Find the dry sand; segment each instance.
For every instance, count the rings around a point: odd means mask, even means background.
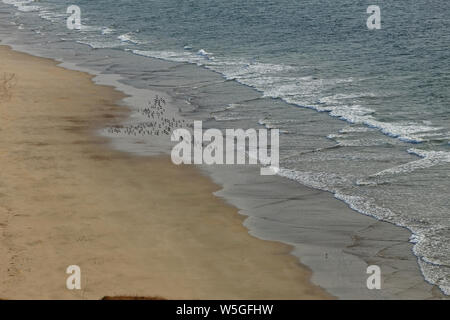
[[[115,105],[124,96],[112,88],[93,84],[90,75],[57,67],[56,62],[12,51],[8,47],[0,46],[0,298],[15,299],[99,299],[105,296],[123,295],[156,296],[172,299],[314,299],[331,298],[327,293],[308,282],[312,273],[289,254],[290,246],[257,239],[249,235],[237,210],[211,194],[220,188],[192,167],[173,166],[168,157],[157,158],[137,157],[109,149],[107,140],[93,134],[99,127],[117,123],[127,115],[127,109]],[[66,268],[70,265],[80,265],[82,274],[82,290],[66,290]]]

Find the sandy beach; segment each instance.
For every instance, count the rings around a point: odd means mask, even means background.
[[[96,129],[117,123],[127,115],[127,109],[116,104],[124,95],[110,87],[95,85],[88,74],[61,68],[54,61],[16,52],[2,45],[0,52],[0,207],[0,299],[100,299],[105,296],[129,295],[144,296],[158,296],[170,299],[326,299],[332,297],[320,288],[310,283],[311,272],[290,255],[291,247],[275,242],[260,240],[249,235],[237,210],[212,194],[220,188],[193,167],[173,165],[168,157],[139,157],[109,149],[107,139],[95,136]],[[82,274],[82,289],[70,291],[66,287],[66,268],[70,265],[80,265]]]

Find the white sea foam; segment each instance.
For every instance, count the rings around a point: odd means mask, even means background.
[[[121,42],[108,40],[98,40],[85,39],[76,41],[78,43],[87,45],[94,49],[111,48],[118,47],[123,45]]]
[[[184,52],[164,51],[136,50],[132,50],[133,53],[139,55],[156,58],[176,62],[185,62],[196,63],[200,65],[205,61],[204,57],[200,55],[194,54],[190,52]]]
[[[98,26],[88,25],[82,24],[80,28],[80,31],[85,32],[100,32],[102,31],[102,27]]]
[[[377,95],[371,92],[340,94],[320,98],[318,104],[311,103],[311,99],[319,95],[323,88],[329,87],[342,83],[353,82],[354,78],[338,79],[321,79],[310,77],[299,77],[285,76],[298,68],[293,66],[264,63],[252,61],[250,62],[238,59],[219,60],[214,58],[205,49],[200,49],[196,54],[189,51],[178,52],[170,51],[148,51],[134,50],[133,53],[178,62],[184,62],[197,64],[223,74],[226,79],[233,80],[261,91],[264,97],[280,98],[290,103],[314,109],[321,112],[327,112],[332,116],[351,123],[363,125],[377,129],[386,135],[411,143],[418,143],[426,141],[432,138],[440,137],[442,128],[434,126],[429,122],[387,122],[379,120],[374,116],[375,110],[356,104],[347,104],[340,102],[363,97],[373,97]]]
[[[213,60],[214,58],[211,53],[208,52],[203,49],[200,49],[197,53],[197,55],[201,56],[207,59],[208,60]]]
[[[67,15],[65,14],[59,14],[55,12],[43,9],[39,11],[39,17],[43,19],[52,22],[57,22],[62,21],[62,19],[67,17]]]
[[[113,28],[103,27],[101,31],[102,35],[105,35],[113,33],[115,30]]]
[[[450,285],[447,283],[450,283],[449,272],[448,267],[444,268],[441,266],[431,264],[426,262],[419,258],[419,263],[421,270],[422,270],[426,280],[431,283],[438,285],[441,290],[447,295],[450,295]]]
[[[278,173],[279,175],[298,182],[306,186],[317,189],[330,192],[336,192],[340,186],[341,187],[348,185],[351,181],[351,177],[341,175],[322,172],[313,172],[307,171],[307,172],[289,169],[285,168],[281,168]]]
[[[418,160],[409,162],[395,167],[384,170],[373,175],[370,177],[381,177],[393,175],[409,173],[420,169],[424,169],[428,168],[445,163],[450,163],[450,152],[440,151],[428,151],[414,148],[408,149],[408,153],[417,155],[422,158]]]
[[[372,130],[371,128],[359,126],[348,126],[339,130],[339,133],[357,133],[368,132]]]
[[[129,32],[118,36],[118,39],[123,42],[126,42],[134,44],[143,44],[144,42],[138,39],[137,38],[134,32]]]
[[[31,3],[36,3],[32,0],[2,0],[3,3],[13,5],[20,11],[25,12],[32,12],[39,11],[40,9],[40,7],[36,5],[31,5]]]
[[[436,131],[442,130],[442,128],[422,125],[417,122],[385,122],[377,120],[373,115],[374,110],[357,105],[338,105],[336,106],[313,106],[312,108],[322,112],[327,112],[332,116],[349,122],[355,124],[362,124],[379,130],[386,135],[397,138],[406,142],[418,143],[426,141],[428,137],[435,135]]]
[[[378,205],[375,200],[366,196],[348,194],[344,190],[352,184],[352,177],[343,176],[336,174],[332,174],[321,172],[304,172],[282,168],[279,172],[279,175],[298,182],[306,186],[333,193],[336,198],[346,203],[349,207],[358,212],[375,218],[381,220],[389,222],[401,227],[407,227],[412,233],[409,241],[414,244],[413,250],[418,259],[420,267],[425,278],[429,282],[438,285],[445,294],[450,295],[450,279],[449,275],[450,271],[445,262],[439,259],[434,257],[436,252],[440,251],[442,244],[442,239],[435,235],[440,228],[444,234],[449,232],[446,227],[437,225],[430,226],[426,220],[411,218],[406,215],[402,215],[385,207]],[[411,152],[430,158],[436,157],[448,163],[448,153],[445,155],[440,153],[419,151],[414,148]]]

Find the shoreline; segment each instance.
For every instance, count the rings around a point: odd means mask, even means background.
[[[258,176],[256,171],[243,166],[237,169],[239,175],[232,176],[224,169],[203,167],[202,170],[209,173],[215,183],[223,185],[223,189],[215,193],[228,203],[240,209],[240,213],[247,217],[244,224],[249,230],[251,234],[260,239],[278,241],[294,246],[293,254],[313,271],[312,282],[318,285],[340,299],[348,300],[359,299],[392,299],[396,300],[443,299],[447,298],[438,287],[426,282],[418,266],[417,259],[412,250],[413,245],[409,240],[411,233],[408,229],[364,215],[348,207],[346,203],[335,198],[332,193],[310,188],[279,176]],[[381,290],[368,290],[366,286],[367,275],[366,268],[371,265],[378,265],[381,269]],[[283,215],[277,213],[279,209],[283,209]]]
[[[194,168],[173,166],[167,157],[138,157],[109,149],[107,139],[92,135],[95,129],[123,119],[128,111],[115,104],[126,96],[110,87],[93,84],[91,75],[61,68],[54,60],[36,57],[0,46],[1,64],[3,72],[16,74],[16,82],[10,90],[11,97],[1,103],[2,112],[1,129],[9,135],[1,138],[1,146],[6,157],[0,160],[3,169],[1,191],[2,214],[1,228],[3,239],[0,252],[6,257],[0,264],[3,276],[0,292],[2,298],[99,299],[104,296],[125,295],[159,296],[171,299],[324,299],[333,298],[320,288],[310,283],[311,271],[298,263],[297,259],[289,254],[290,246],[278,242],[264,241],[249,235],[235,209],[213,195],[220,188]],[[84,290],[73,292],[65,289],[65,267],[78,263],[82,269]]]
[[[402,228],[364,215],[352,209],[326,191],[319,191],[281,177],[273,177],[274,187],[290,193],[311,194],[309,202],[314,201],[314,205],[308,205],[314,213],[317,208],[325,213],[312,221],[308,218],[301,220],[310,228],[316,226],[333,212],[336,205],[340,208],[333,217],[338,224],[330,230],[333,235],[339,234],[338,249],[334,240],[325,233],[310,234],[301,235],[300,238],[307,236],[304,242],[293,242],[284,238],[285,230],[269,233],[265,231],[270,225],[261,224],[257,212],[252,207],[253,198],[249,197],[243,201],[228,189],[233,184],[229,171],[224,174],[220,173],[213,176],[207,172],[203,172],[208,178],[208,182],[212,178],[216,186],[224,186],[215,195],[223,199],[225,203],[239,209],[240,216],[245,222],[244,230],[259,239],[267,240],[294,248],[287,253],[301,260],[300,264],[313,271],[311,280],[315,285],[325,289],[328,293],[340,299],[434,299],[445,298],[438,288],[425,281],[417,263],[417,259],[412,252],[412,244],[408,241],[410,233]],[[106,85],[134,97],[125,104],[121,103],[120,108],[126,109],[129,101],[133,106],[141,104],[139,98],[133,101],[135,94],[140,95],[135,87],[118,80],[119,73],[105,74],[100,70],[92,69],[79,61],[76,63],[69,59],[57,58],[58,65],[66,69],[90,73],[95,84]],[[380,264],[387,286],[383,285],[381,292],[368,291],[365,286],[366,276],[365,267],[375,261]],[[14,44],[10,39],[6,45],[13,47],[15,51],[27,53],[54,62],[54,55],[42,50],[28,50],[27,46]],[[169,68],[174,64],[152,59],[151,64],[145,64],[150,69]],[[335,251],[337,259],[328,260],[323,265],[323,253],[330,250]],[[116,143],[107,143],[109,148],[124,150]],[[161,92],[159,86],[150,86],[151,90],[143,90],[149,92]],[[282,206],[294,203],[286,196],[287,201],[279,204],[278,211]],[[80,44],[80,49],[85,55],[89,53],[93,54],[92,49],[86,50]],[[113,59],[118,59],[112,51],[105,49],[103,54],[112,55]],[[187,66],[198,77],[196,66]],[[391,242],[395,244],[394,251],[385,246]],[[140,57],[140,63],[146,63],[148,58]],[[232,84],[236,89],[241,90],[239,84]],[[248,174],[251,170],[246,167],[244,171]],[[330,243],[326,244],[323,239],[330,239]],[[171,92],[161,91],[171,97]],[[200,73],[209,74],[206,69]],[[258,188],[259,183],[255,183],[253,187]],[[292,212],[288,212],[287,219],[291,216]],[[111,142],[115,140],[102,137]],[[388,234],[388,240],[382,240]],[[383,253],[381,259],[377,253]],[[349,264],[354,268],[346,268]],[[238,177],[234,173],[232,177]],[[264,218],[268,222],[272,220]],[[356,270],[354,266],[360,266]]]
[[[172,7],[158,1],[157,8],[145,5],[139,13],[127,5],[123,17],[112,22],[101,6],[91,3],[82,6],[83,11],[89,10],[93,19],[84,21],[82,30],[67,28],[64,3],[44,3],[30,7],[0,2],[0,41],[17,51],[60,61],[63,68],[95,74],[94,83],[109,85],[131,97],[120,102],[132,111],[122,123],[127,132],[110,128],[96,132],[101,136],[112,137],[110,146],[116,150],[145,155],[167,154],[152,136],[145,135],[133,140],[133,129],[145,127],[146,115],[141,108],[154,93],[169,99],[180,115],[191,120],[203,120],[206,128],[280,128],[282,176],[297,183],[289,183],[279,178],[258,181],[248,166],[241,169],[251,182],[241,180],[239,167],[205,174],[224,189],[215,193],[248,217],[244,222],[251,235],[291,245],[295,248],[292,253],[313,271],[313,282],[338,298],[436,298],[435,291],[449,294],[450,241],[447,197],[440,190],[449,189],[448,124],[439,111],[445,111],[445,85],[427,71],[438,69],[445,48],[435,35],[445,31],[436,24],[417,29],[417,37],[408,37],[402,32],[397,33],[412,49],[424,43],[415,41],[424,37],[433,43],[428,55],[412,55],[410,59],[403,59],[404,46],[376,52],[362,50],[355,54],[351,48],[367,41],[365,28],[351,30],[355,36],[338,43],[315,41],[324,35],[320,23],[311,35],[308,31],[298,33],[298,25],[287,26],[289,51],[273,32],[252,10],[244,14],[259,27],[249,30],[259,45],[234,35],[242,33],[235,23],[220,23],[211,17],[207,6],[196,12],[209,24],[227,32],[221,41],[194,22],[181,29],[180,24],[158,19],[160,15],[171,14]],[[384,281],[381,291],[367,290],[363,276],[366,267],[379,261]],[[305,5],[305,9],[316,23],[328,16],[328,6]],[[277,6],[276,17],[268,22],[275,22],[293,13],[284,6]],[[333,264],[314,259],[331,250],[336,253]],[[398,31],[408,27],[408,17],[400,9]],[[382,32],[376,40],[390,47],[393,39]],[[346,23],[335,30],[337,36],[347,33],[350,21],[344,16]],[[428,12],[431,18],[441,19],[442,5]],[[235,8],[225,3],[224,10],[234,16]],[[352,273],[345,266],[349,261],[358,266]],[[176,30],[180,37],[173,39],[166,30]],[[368,72],[375,75],[384,74],[382,81],[377,77],[366,77]],[[360,291],[355,292],[348,283],[359,285]],[[310,30],[311,23],[304,23],[301,30]],[[348,203],[347,209],[331,199]],[[298,36],[308,45],[299,47]],[[333,193],[329,198],[316,190]],[[192,13],[189,9],[183,16],[188,19]],[[271,194],[269,189],[286,191]],[[135,28],[126,22],[136,21]],[[373,219],[395,224],[390,226]],[[356,120],[351,125],[345,119]],[[422,142],[412,145],[409,140]],[[365,64],[375,59],[377,63]]]

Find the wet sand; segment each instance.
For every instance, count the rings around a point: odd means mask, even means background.
[[[225,186],[215,194],[241,210],[239,212],[248,217],[244,224],[254,236],[266,240],[279,241],[294,246],[292,253],[304,264],[314,271],[312,281],[340,299],[446,299],[437,286],[431,285],[425,281],[418,264],[417,257],[413,255],[412,249],[413,245],[409,240],[411,232],[406,229],[359,213],[349,208],[347,204],[336,199],[333,194],[304,186],[294,181],[278,176],[262,176],[258,174],[259,168],[250,166],[238,166],[233,168],[233,174],[224,166],[209,167],[204,165],[202,169],[208,172],[216,183]],[[371,265],[379,266],[381,273],[381,290],[368,290],[367,285],[367,268]]]
[[[260,240],[249,235],[237,210],[212,194],[220,188],[193,167],[172,165],[168,157],[140,157],[109,149],[108,140],[94,135],[98,128],[118,123],[128,115],[128,109],[115,105],[124,95],[110,87],[94,85],[89,74],[60,68],[54,61],[12,51],[7,47],[0,47],[0,190],[0,299],[99,299],[105,296],[156,296],[172,299],[323,299],[332,297],[310,281],[311,272],[290,255],[291,247],[280,243]],[[70,265],[81,266],[82,289],[70,291],[66,287],[66,268]]]

